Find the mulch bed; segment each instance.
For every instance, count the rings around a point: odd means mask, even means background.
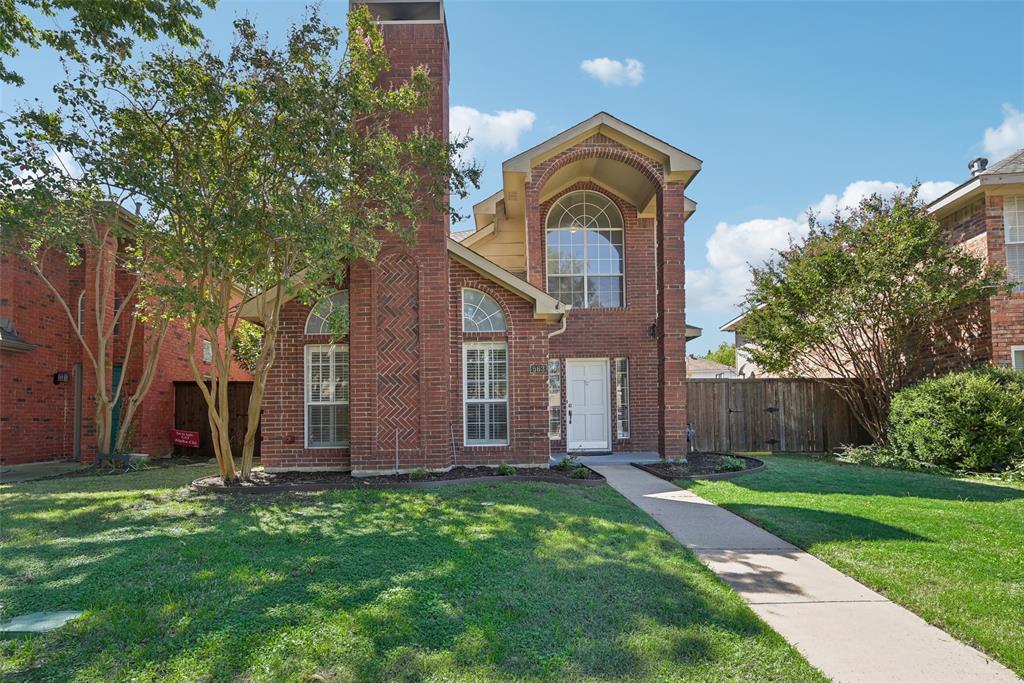
[[[763,461],[750,457],[717,453],[690,453],[687,457],[687,463],[666,463],[642,464],[634,463],[634,466],[658,477],[670,481],[677,479],[725,479],[763,470],[765,465]],[[746,464],[746,469],[734,471],[725,471],[720,468],[722,459],[726,457],[742,461]]]
[[[475,467],[456,467],[444,472],[419,473],[415,478],[410,473],[355,477],[346,472],[267,472],[260,470],[252,473],[250,481],[225,486],[219,475],[204,477],[191,482],[194,488],[203,491],[230,493],[272,493],[292,491],[314,491],[334,489],[375,488],[430,488],[463,483],[531,481],[565,484],[599,485],[604,483],[605,478],[586,467],[581,467],[585,476],[573,479],[568,471],[546,468],[517,468],[514,475],[499,475],[494,467],[479,466]]]

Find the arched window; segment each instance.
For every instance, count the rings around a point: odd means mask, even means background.
[[[463,331],[468,332],[503,332],[507,330],[505,318],[500,307],[492,297],[482,292],[468,288],[463,290]]]
[[[340,310],[348,312],[348,290],[342,290],[332,294],[318,302],[310,311],[305,326],[305,335],[326,335],[331,334],[330,323],[331,316]]]
[[[623,303],[624,277],[623,218],[614,202],[603,194],[587,189],[564,194],[549,210],[546,221],[547,290],[550,294],[564,303],[577,308],[592,307],[621,307]]]

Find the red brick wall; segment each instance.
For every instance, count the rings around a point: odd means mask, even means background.
[[[67,372],[70,378],[78,358],[78,341],[71,342],[72,329],[63,307],[23,260],[7,252],[0,257],[0,316],[12,320],[21,339],[37,347],[27,352],[0,351],[0,464],[17,464],[70,458],[72,453],[72,433],[74,414],[74,386],[72,378],[65,384],[54,385],[54,372]],[[73,268],[55,260],[47,270],[48,276],[62,292],[62,297],[77,303],[77,292],[81,290],[81,267]]]
[[[617,437],[614,365],[610,364],[608,385],[610,397],[610,431],[613,451],[656,452],[659,447],[658,342],[650,331],[658,316],[656,273],[656,221],[652,219],[638,219],[636,208],[609,192],[590,183],[579,183],[566,189],[540,205],[539,224],[544,225],[551,207],[563,194],[582,189],[597,191],[612,199],[622,214],[624,223],[625,273],[625,307],[574,309],[568,313],[566,331],[550,339],[550,357],[559,359],[561,366],[563,424],[560,439],[551,441],[552,452],[561,453],[566,451],[566,378],[565,359],[595,357],[609,358],[624,357],[629,358],[631,427],[629,438],[622,441]],[[542,233],[538,237],[543,240],[547,233]]]
[[[551,355],[562,359],[563,417],[565,413],[565,357],[627,357],[630,365],[630,439],[620,441],[614,428],[615,402],[611,402],[613,451],[656,451],[671,458],[685,455],[686,403],[684,293],[684,211],[683,184],[663,182],[663,169],[657,161],[635,152],[599,133],[535,166],[526,185],[526,206],[528,279],[534,285],[546,290],[546,214],[553,200],[570,190],[588,188],[601,192],[614,199],[624,217],[626,305],[623,309],[577,309],[569,312],[567,331],[551,340]],[[539,200],[547,181],[557,170],[576,161],[592,157],[619,160],[644,174],[658,191],[658,219],[637,219],[635,208],[601,188],[584,184],[575,185],[543,204]],[[565,450],[565,425],[560,438],[551,445],[556,452]],[[614,374],[609,379],[610,392],[614,392]],[[651,326],[656,323],[656,337],[650,337]]]
[[[998,365],[1011,365],[1011,347],[1016,346],[1024,346],[1024,292],[1017,291],[998,294],[990,299],[991,333],[992,339],[991,362]],[[985,220],[988,238],[988,254],[990,263],[1000,266],[1005,269],[1007,264],[1003,218],[1003,196],[990,195],[986,197]]]
[[[261,429],[261,462],[268,469],[324,469],[351,470],[349,448],[305,448],[305,346],[309,344],[330,344],[330,336],[303,334],[310,308],[296,300],[283,305],[281,323],[276,346],[276,358],[269,375],[262,406]],[[364,388],[350,379],[350,418],[352,430],[356,427],[355,415],[356,407],[365,395]],[[350,309],[359,306],[354,299],[354,292],[350,290]],[[337,340],[339,344],[348,344],[349,338]]]
[[[548,462],[550,448],[547,434],[548,398],[546,366],[548,355],[548,333],[558,328],[554,324],[534,319],[533,304],[482,277],[459,263],[451,263],[450,316],[452,323],[450,338],[451,369],[450,388],[452,399],[451,427],[455,443],[455,465],[495,465],[503,463],[545,466]],[[467,341],[501,341],[508,344],[509,406],[509,446],[464,446],[463,399],[463,344]],[[507,333],[462,332],[462,288],[471,288],[486,293],[496,300],[505,313]],[[543,365],[544,372],[530,373],[530,365]]]

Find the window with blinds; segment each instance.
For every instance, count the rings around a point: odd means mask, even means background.
[[[305,358],[306,448],[333,448],[347,446],[349,442],[349,354],[347,345],[309,345],[305,347]]]
[[[1013,291],[1024,292],[1024,196],[1004,198],[1004,230],[1008,277],[1011,282],[1017,283]]]
[[[621,357],[615,359],[616,424],[617,428],[617,435],[619,439],[628,439],[630,434],[629,391],[629,371],[627,358]]]
[[[464,439],[466,445],[497,446],[508,444],[508,358],[507,345],[503,342],[465,343],[463,362],[464,384]]]

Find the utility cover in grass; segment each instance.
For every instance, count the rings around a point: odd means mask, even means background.
[[[57,611],[55,612],[38,612],[16,617],[7,622],[0,624],[0,637],[14,637],[26,635],[43,633],[60,627],[82,615],[82,611]]]

